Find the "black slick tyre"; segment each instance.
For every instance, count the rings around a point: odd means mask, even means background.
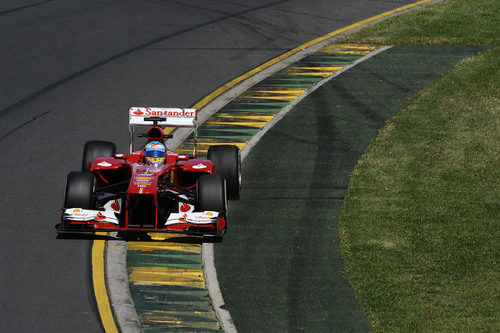
[[[82,171],[90,171],[90,163],[99,157],[109,157],[113,156],[116,152],[116,147],[114,143],[107,141],[87,141],[84,146],[82,164]]]
[[[225,212],[227,207],[226,194],[226,183],[223,177],[219,175],[204,175],[198,178],[196,186],[197,191],[198,211],[210,211]]]
[[[233,145],[218,145],[216,146],[210,146],[208,150],[207,157],[210,160],[215,164],[215,173],[221,176],[226,180],[227,196],[228,200],[238,200],[240,196],[241,178],[241,160],[238,147]]]
[[[95,178],[91,173],[83,171],[73,171],[68,174],[67,178],[64,204],[64,208],[72,208],[93,209],[93,197],[95,182]]]

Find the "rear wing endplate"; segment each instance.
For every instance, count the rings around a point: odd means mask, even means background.
[[[194,148],[193,155],[197,157],[197,113],[196,109],[186,108],[170,108],[148,107],[131,107],[129,111],[129,122],[130,144],[130,153],[132,153],[133,145],[133,135],[135,126],[149,126],[154,125],[170,127],[187,127],[194,128]]]

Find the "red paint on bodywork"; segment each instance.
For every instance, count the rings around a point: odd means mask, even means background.
[[[226,217],[219,217],[216,223],[210,224],[192,224],[183,219],[180,224],[164,226],[159,224],[157,208],[155,214],[155,228],[128,228],[129,198],[131,194],[139,195],[146,194],[153,195],[155,206],[158,207],[158,192],[159,182],[163,179],[179,186],[180,172],[194,172],[202,174],[215,174],[215,168],[213,162],[209,160],[193,159],[184,154],[180,159],[177,153],[167,150],[165,164],[156,169],[145,163],[143,151],[137,151],[127,155],[123,154],[116,157],[100,157],[91,163],[90,172],[101,182],[100,186],[110,184],[105,172],[127,168],[131,177],[126,196],[125,227],[121,227],[115,224],[101,221],[106,217],[99,212],[94,220],[82,222],[76,221],[66,221],[62,215],[61,220],[61,231],[72,230],[76,227],[93,231],[97,230],[108,231],[118,230],[129,231],[170,232],[176,232],[222,234],[226,227]],[[112,210],[120,211],[120,206],[116,199],[111,205]],[[185,203],[181,207],[181,212],[186,212],[190,210],[190,206]],[[139,109],[136,114],[144,114]],[[194,188],[195,184],[188,187]]]

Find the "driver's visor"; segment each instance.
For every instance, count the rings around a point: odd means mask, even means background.
[[[165,157],[165,151],[159,150],[148,150],[150,151],[146,151],[145,155],[147,156],[145,157]]]

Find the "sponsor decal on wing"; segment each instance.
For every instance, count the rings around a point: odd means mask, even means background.
[[[218,213],[214,211],[206,211],[204,212],[200,212],[178,213],[172,213],[168,218],[165,223],[165,225],[186,224],[198,224],[202,225],[211,224],[217,224],[217,219]]]
[[[89,218],[89,213],[86,211],[82,209],[74,208],[76,209],[68,209],[65,211],[65,215],[67,214],[75,218],[76,219],[85,219]]]
[[[71,221],[92,221],[105,222],[109,223],[118,224],[118,220],[114,212],[110,211],[103,211],[91,210],[76,208],[64,209],[64,219]]]
[[[115,200],[114,201],[111,205],[110,207],[114,210],[119,211],[120,209],[120,204],[118,200],[119,199]]]
[[[194,206],[186,203],[183,203],[179,202],[179,212],[182,213],[192,212],[194,210]]]
[[[129,111],[129,125],[149,125],[152,123],[144,120],[149,117],[160,117],[165,119],[158,122],[158,125],[173,126],[195,127],[196,109],[172,108],[132,107]]]
[[[123,199],[115,199],[107,202],[103,207],[106,210],[104,211],[109,211],[114,213],[118,213],[120,212],[121,204],[121,200]]]
[[[153,116],[168,117],[172,117],[191,118],[195,116],[195,109],[167,108],[143,108],[137,107],[139,108],[132,108],[130,114],[132,116]]]

